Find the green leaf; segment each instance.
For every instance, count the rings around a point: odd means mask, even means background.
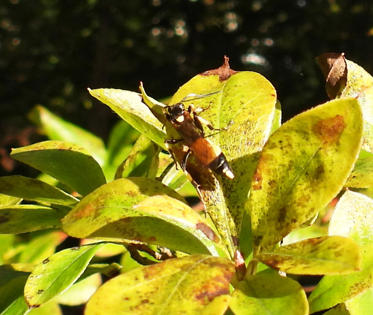
[[[21,299],[24,303],[23,293],[23,289],[27,278],[29,273],[18,271],[10,265],[2,265],[0,268],[0,314],[7,314],[11,315],[16,314],[23,314],[20,310],[26,311],[27,307],[26,303],[22,304]],[[11,308],[13,312],[9,312]]]
[[[255,245],[257,252],[261,248],[272,247],[291,231],[314,217],[319,210],[323,209],[342,188],[357,158],[361,146],[362,130],[362,120],[360,107],[356,99],[341,99],[328,102],[298,115],[285,123],[271,136],[263,149],[253,181],[249,199],[247,206],[250,212]]]
[[[347,181],[345,185],[346,187],[357,188],[368,188],[373,187],[373,154],[369,152],[362,150],[356,163],[354,168]]]
[[[162,129],[162,123],[158,121],[156,117],[152,114],[147,106],[143,103],[140,95],[134,92],[116,89],[100,89],[90,90],[89,88],[89,93],[94,97],[110,107],[115,112],[124,120],[136,129],[161,147],[165,148],[165,142],[166,136]]]
[[[229,305],[234,314],[245,315],[258,314],[267,314],[308,315],[308,305],[305,293],[299,283],[289,278],[279,276],[276,272],[262,272],[256,275],[247,277],[245,280],[240,282],[233,293],[231,301]]]
[[[355,242],[348,238],[337,236],[323,236],[304,240],[299,242],[284,246],[271,250],[263,250],[257,257],[260,261],[276,269],[278,269],[287,273],[311,275],[332,274],[344,274],[359,270],[360,264],[360,255],[359,248]]]
[[[50,256],[54,253],[57,246],[66,238],[66,234],[58,231],[51,232],[47,232],[43,232],[39,233],[33,237],[26,243],[20,245],[21,249],[20,253],[10,261],[14,262],[30,264],[39,264],[45,259]]]
[[[35,201],[43,203],[65,205],[72,205],[78,202],[78,200],[72,196],[57,188],[39,180],[26,177],[18,175],[8,176],[0,177],[0,191],[1,193],[21,198],[28,200]]]
[[[346,275],[334,275],[324,276],[315,289],[311,294],[309,298],[311,313],[329,308],[346,301],[369,289],[373,286],[373,244],[369,244],[361,248],[362,263],[361,264],[361,271]]]
[[[22,200],[22,198],[14,197],[7,195],[1,194],[0,192],[0,207],[11,206],[11,205],[15,205],[19,204]]]
[[[346,307],[349,312],[350,315],[361,315],[368,314],[372,311],[373,307],[373,288],[370,288],[363,293],[358,295],[351,299],[345,302]]]
[[[28,307],[22,294],[15,299],[13,300],[9,306],[0,313],[0,315],[23,315],[27,312],[28,308]]]
[[[131,176],[155,178],[157,172],[159,161],[159,157],[160,147],[154,143],[148,138],[144,135],[141,135],[137,140],[130,153],[126,159],[118,168],[116,173],[115,178],[123,178]]]
[[[6,259],[4,256],[7,252],[8,250],[12,250],[13,245],[14,247],[15,235],[9,234],[0,234],[0,265],[1,265],[5,264],[7,260]]]
[[[70,235],[76,237],[94,237],[117,238],[121,240],[134,240],[163,246],[191,253],[205,253],[209,252],[215,255],[225,255],[216,232],[205,219],[184,203],[180,201],[181,197],[169,188],[154,180],[143,178],[129,178],[114,181],[101,187],[83,199],[63,220],[63,229]]]
[[[340,199],[336,206],[329,225],[329,235],[339,235],[349,237],[353,239],[357,242],[362,245],[373,242],[373,232],[372,228],[373,224],[373,199],[359,193],[351,191],[346,191]]]
[[[103,168],[108,179],[113,179],[117,168],[120,163],[126,159],[139,135],[138,131],[134,129],[126,122],[120,119],[115,125],[111,131],[109,135],[108,143],[107,148],[107,159]]]
[[[56,298],[59,304],[67,305],[72,306],[84,304],[87,302],[101,284],[101,276],[96,273],[79,281],[72,286],[66,291],[64,292]]]
[[[346,301],[367,290],[373,287],[373,233],[372,229],[373,223],[373,200],[365,195],[350,191],[346,191],[337,204],[329,225],[329,235],[338,235],[350,237],[356,241],[360,246],[360,251],[362,259],[361,270],[353,274],[342,276],[326,276],[321,280],[316,288],[312,293],[310,297],[310,302],[311,308],[315,311],[325,309]]]
[[[57,295],[66,290],[77,280],[84,271],[97,250],[102,246],[100,245],[89,245],[78,248],[71,248],[63,250],[53,255],[46,259],[33,270],[26,283],[24,292],[27,303],[32,307],[36,307],[50,300]]]
[[[275,111],[273,120],[272,125],[271,134],[278,129],[281,125],[282,116],[281,103],[277,100],[275,107]]]
[[[82,148],[69,143],[58,141],[46,141],[23,147],[14,149],[10,155],[15,159],[31,166],[54,177],[63,183],[71,187],[81,194],[85,195],[106,182],[102,170],[96,161]]]
[[[234,267],[232,263],[225,259],[208,256],[201,256],[190,256],[178,259],[171,259],[158,264],[132,270],[108,281],[96,292],[86,306],[86,315],[105,314],[172,314],[224,314],[229,302],[229,283],[234,274]]]
[[[61,226],[60,222],[61,214],[57,211],[51,208],[43,206],[31,205],[18,205],[16,206],[12,206],[0,208],[0,234],[15,234],[28,232],[52,228],[57,228]]]
[[[294,230],[289,234],[285,237],[281,243],[282,246],[286,245],[304,240],[306,239],[319,237],[327,235],[327,227],[314,224],[310,226],[304,227]]]
[[[27,315],[52,315],[50,314],[57,315],[63,315],[62,311],[59,305],[54,301],[51,301],[37,308],[31,309],[30,312],[27,313]]]
[[[62,119],[42,106],[36,106],[30,114],[31,120],[40,127],[50,140],[60,140],[75,144],[84,147],[95,159],[102,166],[106,158],[106,150],[103,141],[98,137],[84,129]]]

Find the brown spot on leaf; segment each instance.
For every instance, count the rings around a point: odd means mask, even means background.
[[[10,220],[9,219],[9,218],[5,216],[1,215],[0,218],[0,223],[4,223]]]
[[[343,131],[346,126],[344,121],[344,117],[340,115],[336,115],[336,116],[329,118],[323,119],[317,122],[313,127],[313,131],[318,137],[322,139],[324,144],[331,144],[336,143],[339,139]]]
[[[214,75],[218,75],[220,81],[224,81],[228,79],[229,79],[230,76],[238,72],[236,71],[231,69],[229,63],[229,58],[226,56],[224,56],[224,61],[223,65],[218,68],[206,71],[202,73],[201,74],[201,75],[206,76]]]
[[[38,295],[39,293],[39,295],[43,293],[45,291],[43,289],[39,289],[37,292]]]
[[[316,58],[317,61],[326,79],[326,91],[330,99],[333,99],[340,94],[346,85],[347,81],[347,65],[346,60],[343,53],[325,53]]]
[[[49,263],[49,258],[47,258],[43,260],[42,263],[45,264]]]
[[[78,209],[80,210],[73,212],[72,213],[72,217],[76,219],[84,218],[90,216],[95,210],[95,206],[94,206],[90,203],[89,203],[84,206]]]
[[[195,295],[195,299],[199,301],[202,305],[205,305],[212,301],[215,297],[217,297],[221,295],[229,294],[229,281],[227,281],[227,277],[223,276],[218,276],[213,279],[212,279],[199,288]]]
[[[262,178],[261,173],[259,169],[258,168],[253,177],[253,182],[252,187],[254,190],[258,190],[262,189]]]
[[[204,223],[200,222],[196,224],[196,229],[197,229],[204,233],[208,239],[209,239],[216,242],[218,239],[216,235],[212,229]]]

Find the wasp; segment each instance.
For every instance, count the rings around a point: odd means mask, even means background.
[[[187,160],[191,153],[192,153],[201,164],[207,167],[216,173],[224,176],[230,179],[234,179],[234,174],[225,156],[219,147],[211,142],[204,134],[203,125],[205,125],[211,130],[220,130],[213,127],[210,122],[197,115],[203,111],[203,109],[197,109],[191,104],[190,104],[187,109],[182,101],[173,105],[166,106],[164,110],[166,118],[183,139],[170,139],[165,142],[173,144],[180,142],[187,147],[187,152],[181,164],[181,168],[185,171]],[[190,101],[196,98],[190,99],[188,100]]]

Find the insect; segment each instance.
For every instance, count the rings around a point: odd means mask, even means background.
[[[205,136],[202,124],[207,126],[211,130],[220,130],[213,127],[210,122],[197,115],[203,111],[201,108],[196,109],[191,103],[186,110],[184,102],[179,102],[165,107],[165,117],[178,132],[182,139],[171,139],[167,140],[167,143],[175,144],[180,142],[187,147],[187,152],[181,164],[181,168],[185,170],[187,160],[192,152],[201,164],[208,167],[213,171],[230,179],[234,179],[234,173],[229,165],[225,156],[219,147],[214,144]],[[195,98],[187,100],[189,101]]]

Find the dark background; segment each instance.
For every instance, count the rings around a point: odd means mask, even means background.
[[[117,118],[108,108],[92,99],[88,94],[86,88],[112,87],[137,91],[139,80],[143,81],[148,93],[157,99],[172,95],[180,85],[199,72],[220,66],[224,55],[229,56],[232,69],[257,71],[267,77],[277,89],[285,120],[304,109],[325,101],[324,80],[313,58],[324,52],[344,52],[347,58],[363,66],[368,72],[373,73],[373,1],[321,0],[257,0],[253,1],[183,0],[129,0],[123,1],[101,0],[1,0],[0,5],[0,171],[2,175],[13,173],[15,165],[6,157],[11,147],[25,145],[38,139],[36,130],[27,119],[27,113],[37,104],[42,104],[62,117],[90,130],[105,139]]]

